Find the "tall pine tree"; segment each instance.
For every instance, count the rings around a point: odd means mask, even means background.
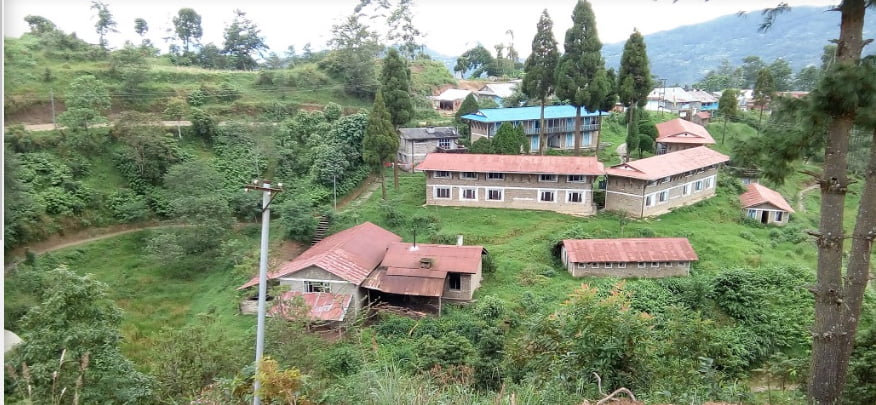
[[[535,98],[540,101],[541,109],[539,132],[539,153],[543,155],[546,143],[545,134],[544,111],[548,96],[553,92],[556,80],[556,69],[559,57],[556,40],[553,35],[553,23],[546,9],[542,13],[537,26],[537,32],[532,43],[532,51],[524,66],[525,75],[522,84],[522,90],[529,98]]]
[[[652,88],[650,69],[646,48],[643,36],[635,29],[625,44],[621,59],[620,70],[618,78],[618,94],[622,103],[628,108],[628,120],[627,149],[628,155],[633,149],[638,147],[638,109],[643,107]]]
[[[383,62],[383,67],[381,73],[381,86],[387,108],[391,117],[391,122],[396,130],[402,125],[408,122],[413,118],[414,112],[410,91],[411,73],[406,60],[402,58],[395,48],[390,48],[386,57]],[[396,163],[393,170],[394,176],[394,186],[397,190],[399,186],[398,177],[398,164]]]
[[[574,154],[579,156],[582,136],[581,119],[581,108],[591,111],[599,109],[603,99],[609,91],[609,87],[601,54],[602,43],[599,41],[594,14],[590,5],[586,0],[579,0],[575,7],[572,15],[573,25],[566,31],[564,47],[565,52],[559,61],[557,76],[556,91],[558,98],[565,100],[576,108]]]
[[[391,116],[385,105],[382,91],[378,89],[373,106],[372,110],[369,115],[363,142],[363,158],[367,164],[371,166],[375,173],[379,173],[381,177],[381,184],[382,198],[386,200],[385,172],[383,169],[384,164],[393,160],[397,153],[399,145],[399,138],[392,124]]]

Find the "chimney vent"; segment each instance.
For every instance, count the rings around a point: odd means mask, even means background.
[[[421,258],[419,262],[420,264],[420,268],[423,269],[431,269],[431,268],[433,264],[433,259],[431,258]]]

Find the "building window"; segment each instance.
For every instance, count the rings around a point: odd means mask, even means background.
[[[586,264],[584,263],[578,263],[576,264],[578,269],[586,269]]]
[[[319,293],[324,292],[326,293],[331,291],[330,283],[325,282],[305,281],[305,291],[309,293]]]
[[[657,194],[658,200],[661,203],[667,202],[669,197],[669,192],[667,191],[662,191]]]
[[[665,267],[672,267],[672,262],[664,262],[663,265]]]
[[[449,171],[435,171],[433,175],[433,178],[450,178],[450,176],[451,176]]]
[[[455,291],[461,290],[461,277],[459,273],[448,273],[448,288],[451,290],[457,290]]]
[[[707,189],[711,188],[712,186],[712,178],[710,177],[704,180],[705,183],[704,188]]]
[[[747,214],[748,218],[752,218],[752,219],[756,218],[757,211],[753,209],[749,209],[747,212]]]
[[[650,207],[654,205],[654,196],[653,194],[651,195],[647,195],[645,198],[645,205],[646,207]]]
[[[582,175],[570,175],[568,176],[567,177],[567,182],[574,183],[585,183],[588,181],[587,180],[586,176]]]
[[[775,214],[775,221],[782,221],[783,216],[783,212],[781,211],[777,211]]]
[[[555,200],[555,192],[553,191],[540,191],[539,200],[539,201],[544,202],[554,202]]]
[[[503,199],[503,194],[501,189],[488,189],[487,192],[487,199],[491,201],[502,201]]]
[[[488,173],[488,179],[493,180],[504,180],[504,173]]]
[[[450,199],[451,197],[451,192],[449,187],[439,187],[435,189],[435,198],[438,199]]]
[[[574,191],[570,191],[568,192],[567,193],[567,202],[574,203],[579,203],[583,202],[583,194],[582,192]]]
[[[477,200],[477,190],[473,188],[463,188],[461,193],[461,197],[459,197],[463,200]]]
[[[678,267],[688,267],[689,263],[690,262],[678,262]]]
[[[657,267],[659,266],[659,262],[651,262],[651,267]]]
[[[683,187],[682,194],[685,195],[685,196],[690,194],[690,184],[688,183],[689,184],[684,184]]]
[[[697,180],[699,181],[694,182],[694,190],[697,191],[701,191],[703,188],[703,184],[702,180]]]
[[[624,262],[619,262],[618,264],[617,262],[617,267],[621,269],[626,268],[626,263]]]
[[[441,138],[438,143],[439,148],[448,149],[451,147],[451,139],[449,138]]]
[[[592,268],[599,268],[599,263],[592,262],[594,263],[589,263],[589,267]]]
[[[557,180],[557,175],[553,174],[541,174],[539,177],[539,181],[544,182],[556,182]]]
[[[461,179],[470,180],[477,180],[478,176],[476,172],[462,172],[461,175]]]
[[[638,262],[638,268],[644,268],[646,267],[646,263],[644,262]]]
[[[604,267],[607,268],[611,268],[613,267],[613,263],[609,262],[605,263],[604,262]]]

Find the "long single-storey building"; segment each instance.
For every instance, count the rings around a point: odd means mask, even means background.
[[[604,173],[603,164],[593,157],[519,155],[456,154],[432,153],[415,169],[426,173],[426,205],[547,210],[576,215],[595,215],[596,208],[593,202],[593,184],[596,177]]]
[[[573,277],[595,276],[614,277],[632,277],[653,278],[688,275],[691,263],[699,260],[687,238],[628,238],[626,239],[590,239],[562,240],[560,248],[560,256],[564,265]]]
[[[606,183],[605,210],[625,211],[633,217],[644,217],[664,214],[674,208],[695,203],[713,197],[716,191],[718,169],[721,164],[728,161],[729,157],[706,147],[698,147],[624,163],[606,169]]]

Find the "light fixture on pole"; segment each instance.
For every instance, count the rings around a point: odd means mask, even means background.
[[[260,398],[258,394],[259,384],[257,377],[259,369],[259,362],[263,356],[264,348],[264,333],[266,305],[267,274],[268,238],[269,232],[270,210],[270,204],[276,194],[282,191],[283,183],[278,183],[276,187],[272,187],[269,181],[261,181],[257,179],[251,183],[244,186],[245,191],[256,190],[263,192],[262,211],[262,227],[260,251],[259,276],[259,289],[257,317],[257,343],[256,341],[255,369],[253,389],[253,405],[260,405]]]

